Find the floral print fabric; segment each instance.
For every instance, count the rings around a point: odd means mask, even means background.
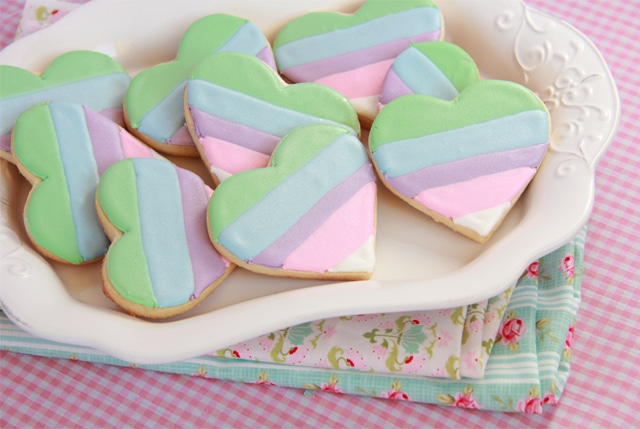
[[[145,369],[251,383],[299,388],[312,392],[317,391],[371,396],[393,400],[405,400],[464,408],[540,414],[547,407],[558,403],[570,372],[571,347],[579,334],[576,323],[576,316],[580,301],[580,289],[583,272],[584,232],[564,246],[530,265],[514,287],[497,327],[482,379],[463,378],[449,379],[398,372],[379,373],[356,370],[354,358],[347,353],[335,353],[337,367],[312,367],[281,362],[263,362],[239,358],[220,357],[218,353],[167,365],[144,366]],[[0,346],[5,349],[23,353],[126,366],[135,366],[92,349],[60,344],[35,338],[16,327],[0,313]],[[321,333],[320,321],[280,334],[291,341],[291,334],[313,339],[309,331]],[[424,317],[417,314],[406,318],[396,317],[401,322],[392,328],[392,332],[410,332],[415,325],[409,322],[415,319],[426,325]],[[411,349],[411,344],[395,340],[398,350]],[[271,347],[284,353],[290,351],[285,340],[282,347]],[[340,338],[342,332],[336,331],[331,338]],[[377,332],[370,338],[380,341]],[[572,269],[568,270],[566,261],[571,261]],[[465,324],[471,324],[471,319],[465,316]],[[354,363],[353,368],[346,362],[350,358]],[[280,337],[273,337],[274,344],[280,341]],[[456,311],[444,311],[451,317]],[[420,342],[418,334],[412,343]],[[485,326],[489,312],[485,312]],[[460,369],[465,366],[463,357]]]

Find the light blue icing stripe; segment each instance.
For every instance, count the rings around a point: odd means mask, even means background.
[[[90,135],[85,120],[84,109],[80,104],[57,103],[50,103],[49,107],[58,142],[58,147],[64,169],[70,201],[71,211],[74,221],[77,236],[79,253],[84,261],[93,260],[105,254],[109,243],[98,221],[95,209],[95,195],[99,177],[97,164],[95,160]]]
[[[282,107],[267,102],[240,92],[199,79],[189,81],[187,90],[188,104],[211,115],[230,121],[273,135],[282,137],[290,131],[299,126],[315,123],[320,123],[336,125],[354,132],[351,128],[343,124]]]
[[[265,37],[259,29],[254,25],[250,23],[246,23],[238,29],[238,31],[223,45],[215,52],[234,52],[245,53],[256,56],[267,44]]]
[[[168,94],[165,98],[146,114],[141,119],[137,130],[159,142],[165,142],[175,134],[184,124],[184,106],[183,99],[185,79]]]
[[[155,140],[163,143],[175,135],[176,132],[184,125],[183,98],[185,80],[179,84],[159,103],[142,117],[138,127],[139,131]],[[245,23],[227,41],[224,45],[211,53],[226,51],[244,53],[256,56],[267,46],[267,42],[260,30],[254,25],[249,23]]]
[[[375,159],[381,171],[390,177],[395,177],[410,173],[426,167],[467,158],[478,155],[513,149],[548,142],[548,113],[538,110],[532,110],[453,130],[410,139],[387,143],[378,147],[374,154]]]
[[[142,241],[154,294],[160,308],[183,304],[188,301],[194,290],[194,281],[188,244],[184,227],[181,193],[177,173],[173,164],[150,159],[138,158],[133,160],[138,198]],[[181,209],[170,209],[177,207]]]
[[[22,112],[39,103],[52,100],[59,101],[64,101],[82,104],[96,111],[113,108],[121,108],[124,94],[130,82],[129,76],[123,73],[116,73],[65,84],[12,97],[0,99],[0,135],[6,135],[10,133],[17,118]]]
[[[446,75],[428,58],[424,54],[414,47],[411,47],[397,57],[392,66],[392,68],[404,83],[410,88],[413,93],[428,95],[448,100],[453,100],[458,96],[459,92]]]
[[[274,52],[280,70],[285,70],[289,68],[336,56],[369,48],[398,39],[406,38],[429,32],[441,30],[441,18],[439,9],[432,7],[423,7],[406,10],[398,13],[386,15],[354,26],[296,40],[280,46]]]
[[[318,202],[323,196],[369,161],[365,151],[361,148],[346,141],[354,138],[349,135],[343,135],[332,142],[305,165],[284,180],[253,206],[219,233],[219,242],[241,259],[248,261],[254,258],[286,232]],[[297,201],[286,208],[288,210],[282,210],[282,202],[291,201],[293,194]],[[235,240],[236,236],[251,237],[251,240]],[[264,219],[269,219],[269,228],[264,228]],[[325,174],[330,170],[332,174]]]

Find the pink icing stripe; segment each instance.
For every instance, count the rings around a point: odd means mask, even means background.
[[[270,134],[241,124],[237,122],[226,120],[198,109],[193,106],[189,106],[190,111],[194,124],[196,130],[196,134],[200,137],[211,136],[219,139],[228,141],[254,151],[262,153],[269,156],[283,137]]]
[[[400,39],[385,43],[365,49],[313,62],[283,70],[282,73],[295,82],[314,81],[322,77],[346,71],[364,66],[370,64],[397,57],[402,52],[409,47],[411,43],[435,40],[439,39],[440,31],[425,33],[413,37]]]
[[[200,144],[202,145],[210,167],[219,168],[230,174],[235,174],[242,171],[264,167],[269,163],[270,156],[257,152],[251,150],[227,141],[208,136],[200,139]]]
[[[206,215],[209,200],[210,190],[198,177],[186,170],[176,168],[181,192],[185,232],[188,244],[194,278],[194,292],[193,297],[198,297],[204,290],[224,273],[226,269],[226,264],[212,245],[208,237]]]
[[[125,126],[124,122],[123,111],[121,108],[108,108],[110,109],[105,109],[100,111],[99,113],[108,119],[112,121],[121,126]]]
[[[166,144],[178,146],[194,146],[193,140],[187,128],[183,124],[183,126],[179,128],[173,136],[166,140]]]
[[[376,178],[371,164],[367,162],[347,178],[330,190],[322,197],[288,230],[253,259],[253,263],[275,268],[281,267],[285,259],[308,238],[310,234],[322,225],[326,220],[330,216],[351,198],[361,189],[369,183],[375,182]]]
[[[374,234],[374,209],[376,194],[376,184],[372,181],[360,189],[357,193],[338,209],[292,253],[284,261],[283,268],[289,270],[298,270],[322,273],[341,262],[355,251],[370,237]]]
[[[381,93],[384,79],[394,60],[390,59],[352,70],[327,76],[314,82],[324,84],[340,92],[345,96],[350,99],[363,97],[376,96]]]
[[[529,182],[537,170],[526,166],[498,173],[483,176],[470,180],[449,185],[433,188],[420,192],[414,199],[430,209],[450,218],[454,218],[489,209],[512,200]]]
[[[120,143],[122,150],[123,156],[126,158],[155,158],[157,157],[154,151],[127,132],[123,129],[119,129]]]
[[[84,115],[87,128],[91,140],[94,156],[98,169],[98,174],[101,176],[106,169],[111,165],[125,158],[123,152],[118,142],[121,140],[119,136],[121,128],[101,114],[99,114],[89,108],[83,107]]]

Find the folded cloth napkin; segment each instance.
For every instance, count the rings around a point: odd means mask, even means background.
[[[251,383],[269,384],[306,389],[310,391],[319,390],[454,406],[465,408],[495,410],[529,413],[541,413],[545,405],[557,404],[569,375],[571,352],[576,316],[580,300],[580,288],[583,271],[583,255],[585,230],[564,246],[532,263],[514,287],[494,338],[482,340],[491,350],[482,379],[466,379],[452,380],[420,375],[364,372],[342,364],[339,368],[319,367],[222,357],[217,353],[172,364],[147,366],[140,366],[145,369]],[[0,346],[6,350],[43,356],[66,358],[124,366],[135,366],[92,349],[56,343],[36,338],[19,329],[3,316],[0,320]],[[336,331],[332,337],[341,338],[342,332]],[[419,320],[420,316],[406,315],[411,319]],[[462,366],[467,358],[463,351]],[[404,317],[392,314],[391,319]],[[320,320],[309,325],[319,325]]]
[[[261,337],[216,351],[212,356],[322,368],[359,370],[374,373],[421,375],[442,378],[459,379],[463,377],[482,378],[484,371],[484,362],[490,351],[511,291],[510,289],[491,299],[491,307],[486,301],[468,306],[422,312],[371,314],[331,318],[305,323],[261,336]]]

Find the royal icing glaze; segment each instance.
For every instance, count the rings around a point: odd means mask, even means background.
[[[315,82],[325,84],[341,92],[354,103],[359,114],[371,120],[377,112],[377,103],[384,79],[394,59],[412,43],[437,40],[442,36],[442,23],[440,11],[430,0],[414,0],[400,1],[368,0],[352,15],[329,12],[313,12],[295,19],[284,26],[278,33],[274,42],[274,54],[279,71],[293,82]]]
[[[140,135],[157,143],[154,147],[162,152],[173,153],[172,147],[181,147],[189,152],[174,152],[178,154],[198,155],[192,140],[184,126],[183,95],[185,82],[194,67],[208,56],[216,52],[239,52],[257,57],[270,67],[275,70],[275,64],[270,45],[258,28],[247,20],[224,14],[215,14],[200,19],[192,24],[184,34],[175,60],[155,66],[140,73],[133,78],[125,97],[125,108],[130,128]]]
[[[120,126],[94,111],[78,104],[63,102],[48,102],[32,107],[18,117],[14,130],[12,147],[18,167],[30,181],[33,186],[25,207],[25,227],[32,240],[52,258],[72,264],[81,264],[102,258],[108,246],[108,240],[99,224],[94,207],[95,189],[102,174],[109,165],[127,157],[158,157],[156,153],[129,134]]]
[[[370,151],[380,177],[391,190],[414,206],[443,221],[449,220],[454,224],[469,230],[471,236],[482,242],[492,233],[535,174],[549,146],[549,118],[544,104],[527,88],[511,82],[486,80],[477,82],[464,89],[456,99],[451,101],[420,95],[407,95],[394,100],[381,110],[372,127],[369,142]]]
[[[72,51],[57,57],[44,71],[40,76],[19,67],[0,65],[0,156],[13,162],[11,151],[11,131],[19,115],[34,105],[51,100],[79,103],[104,114],[111,119],[123,125],[122,110],[123,96],[130,82],[130,77],[119,63],[102,53],[87,51]]]
[[[218,183],[239,172],[266,166],[276,145],[288,132],[300,126],[315,123],[324,123],[342,126],[355,135],[360,131],[357,114],[347,99],[339,93],[322,85],[308,83],[287,85],[278,77],[277,73],[258,60],[248,55],[233,53],[221,53],[210,56],[195,69],[187,84],[185,99],[188,118],[187,123],[194,140],[198,143],[203,160]]]
[[[376,177],[365,149],[357,137],[343,128],[330,125],[316,124],[297,128],[286,136],[277,147],[268,167],[239,173],[220,184],[209,205],[208,215],[210,233],[214,242],[246,268],[267,267],[275,275],[294,276],[298,273],[313,273],[336,278],[349,278],[349,273],[365,273],[367,278],[373,270],[375,259],[375,235]]]
[[[235,266],[217,252],[208,238],[206,216],[207,206],[213,192],[196,174],[178,167],[167,161],[155,159],[131,158],[114,164],[104,173],[97,190],[97,200],[102,216],[122,234],[114,237],[104,262],[104,272],[110,285],[127,301],[150,309],[176,307],[204,297],[230,273]]]
[[[413,44],[395,59],[385,78],[380,96],[379,108],[381,108],[398,97],[409,94],[419,94],[428,95],[447,100],[454,100],[463,89],[479,79],[479,71],[473,59],[461,48],[457,45],[441,41],[434,41]]]

